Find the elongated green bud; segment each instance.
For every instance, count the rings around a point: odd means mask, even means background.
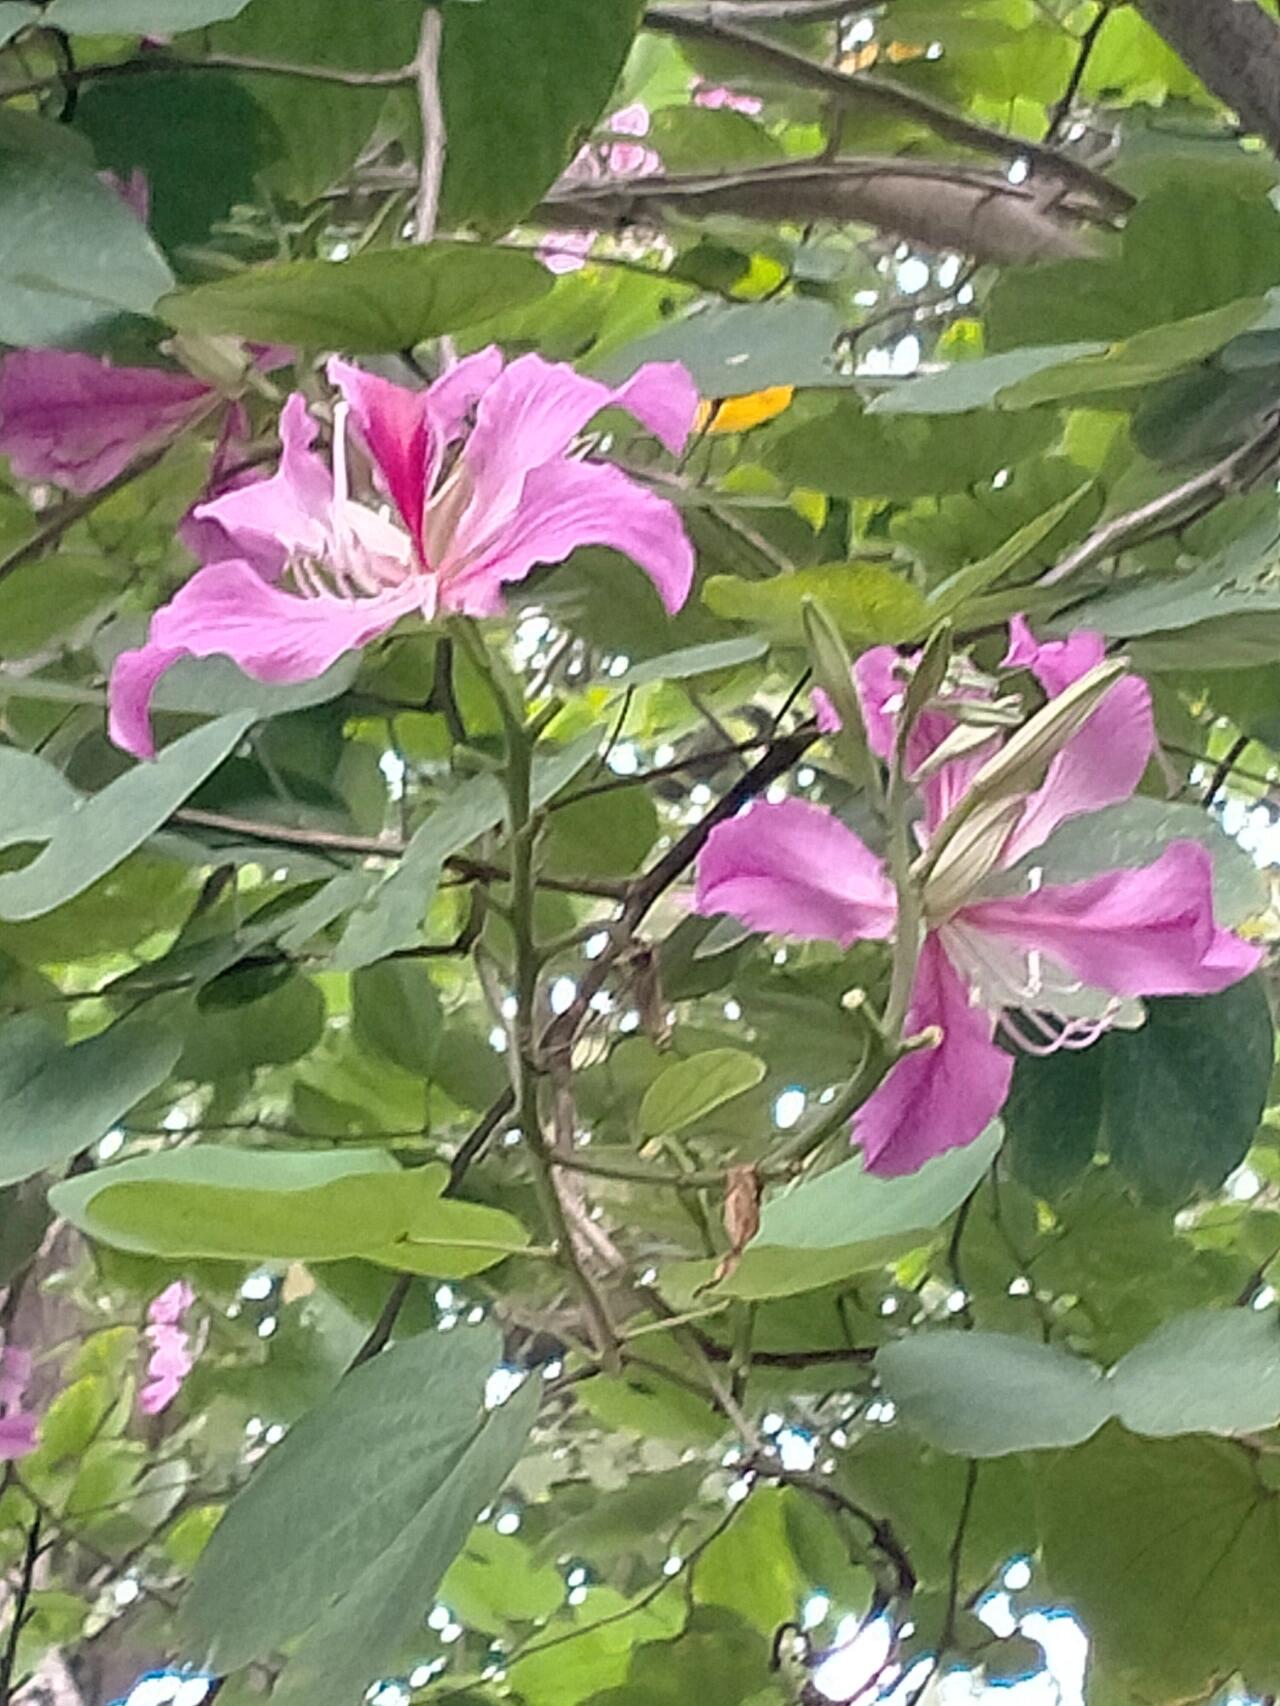
[[[830,736],[849,779],[860,785],[878,788],[878,778],[869,749],[860,706],[853,682],[852,663],[840,632],[827,611],[814,599],[807,597],[802,601],[802,620],[816,684],[825,692],[840,722],[840,728]]]
[[[983,765],[960,800],[938,829],[915,869],[916,878],[924,883],[937,868],[951,840],[975,813],[994,801],[1023,800],[1041,784],[1052,761],[1079,732],[1112,687],[1127,672],[1127,659],[1117,658],[1103,661],[1052,699],[1008,739],[1004,746]]]

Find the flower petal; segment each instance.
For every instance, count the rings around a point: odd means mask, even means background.
[[[280,418],[281,454],[278,470],[273,476],[235,487],[192,509],[190,519],[198,526],[188,534],[194,546],[218,553],[201,559],[206,562],[234,560],[251,562],[260,572],[274,578],[292,553],[316,559],[328,554],[334,496],[331,473],[312,448],[318,429],[300,393],[288,397]]]
[[[19,1411],[0,1418],[0,1462],[15,1461],[33,1452],[37,1445],[37,1419],[35,1415]]]
[[[1086,629],[1073,631],[1065,640],[1041,642],[1037,640],[1023,615],[1015,615],[1009,623],[1010,645],[1001,666],[1006,669],[1024,668],[1032,673],[1048,695],[1054,696],[1102,662],[1105,655],[1105,641],[1100,632]]]
[[[155,749],[148,721],[150,701],[157,679],[181,656],[227,655],[248,675],[263,682],[286,683],[314,679],[346,652],[372,641],[422,601],[424,581],[412,579],[382,594],[350,600],[326,594],[303,597],[269,584],[249,563],[235,561],[210,565],[196,573],[153,618],[147,644],[140,650],[122,653],[113,669],[109,691],[111,736],[118,745],[140,756],[152,756]]]
[[[912,1053],[901,1059],[854,1117],[853,1136],[863,1149],[867,1170],[884,1177],[913,1172],[944,1151],[973,1142],[997,1115],[1008,1094],[1014,1060],[993,1042],[994,1015],[970,1002],[967,985],[952,966],[936,935],[928,936],[918,964],[907,1023],[908,1033],[938,1025],[943,1038],[935,1048]]]
[[[459,530],[458,551],[474,558],[480,545],[515,512],[529,471],[562,458],[572,440],[596,414],[613,405],[628,410],[674,451],[683,446],[698,404],[692,381],[681,364],[646,364],[617,391],[560,363],[550,363],[531,353],[507,365],[478,401],[475,426],[465,446],[464,457],[473,488],[473,498]]]
[[[518,510],[487,542],[478,557],[453,568],[446,562],[442,570],[441,601],[446,607],[475,615],[491,614],[501,608],[501,584],[524,578],[536,565],[560,562],[580,545],[608,546],[633,559],[650,576],[668,612],[678,610],[686,600],[693,576],[694,554],[677,509],[614,466],[563,460],[533,469],[526,478]]]
[[[694,910],[705,916],[728,913],[752,929],[848,945],[860,939],[881,939],[891,934],[895,917],[895,898],[881,862],[855,834],[824,809],[796,800],[757,804],[712,831],[698,862]]]
[[[33,1359],[30,1351],[24,1348],[12,1346],[0,1351],[0,1408],[9,1408],[19,1404],[31,1379]]]
[[[1219,992],[1249,974],[1261,962],[1263,952],[1213,923],[1212,858],[1201,844],[1182,840],[1169,845],[1155,862],[1141,869],[1120,869],[1075,884],[1051,885],[1012,899],[980,902],[964,908],[960,916],[966,925],[1048,956],[1086,984],[1123,996],[1198,994]]]
[[[366,372],[334,356],[327,364],[327,375],[349,405],[361,435],[386,484],[386,488],[421,554],[426,505],[435,477],[439,454],[431,429],[427,393],[406,388]]]
[[[1144,680],[1127,675],[1116,682],[1075,737],[1053,758],[1042,786],[1028,797],[1025,809],[1004,851],[1002,863],[1008,866],[1045,841],[1062,821],[1128,799],[1135,791],[1155,749],[1156,739],[1150,692]]]
[[[499,346],[490,345],[459,361],[445,371],[426,392],[431,426],[443,446],[458,438],[470,420],[481,398],[502,371],[505,359]]]
[[[0,453],[9,457],[13,472],[22,480],[51,481],[79,495],[99,490],[120,474],[139,454],[168,440],[219,402],[206,384],[188,375],[159,369],[119,367],[85,354],[49,349],[17,350],[0,362]]]

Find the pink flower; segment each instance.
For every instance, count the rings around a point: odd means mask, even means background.
[[[31,1376],[32,1361],[30,1352],[22,1348],[6,1346],[0,1353],[0,1462],[14,1461],[31,1453],[37,1446],[37,1416],[20,1408]]]
[[[148,1379],[139,1392],[138,1405],[144,1415],[160,1414],[173,1401],[194,1364],[189,1335],[181,1325],[181,1318],[194,1302],[195,1294],[184,1281],[176,1281],[159,1294],[149,1305],[144,1336],[152,1351],[147,1364]]]
[[[702,108],[731,110],[749,116],[757,116],[763,109],[763,101],[757,97],[737,94],[727,87],[710,85],[696,78],[693,85],[693,104]]]
[[[607,546],[633,558],[649,575],[669,611],[681,607],[692,583],[693,552],[676,509],[615,467],[570,454],[574,439],[608,406],[627,410],[675,455],[687,439],[699,399],[680,364],[647,364],[618,390],[530,354],[508,364],[494,346],[460,362],[425,391],[410,391],[334,358],[327,371],[340,392],[332,474],[311,448],[317,431],[300,394],[288,399],[281,420],[282,453],[278,473],[197,507],[193,516],[219,524],[217,552],[153,618],[146,645],[117,658],[110,685],[110,731],[117,744],[143,757],[154,753],[148,710],[156,681],[181,656],[227,655],[256,680],[290,683],[315,678],[346,651],[368,644],[410,613],[430,620],[441,610],[485,616],[502,610],[502,586],[585,545]],[[344,427],[349,412],[399,521],[349,496]]]
[[[219,404],[220,397],[209,385],[187,374],[156,368],[120,368],[90,355],[51,349],[21,349],[0,361],[0,454],[8,456],[13,473],[22,480],[52,482],[80,495],[104,488],[141,454],[157,447],[195,423]]]
[[[649,109],[642,103],[636,102],[613,113],[607,120],[607,128],[617,135],[644,136],[648,134],[651,122]]]
[[[552,274],[561,275],[581,270],[598,233],[591,229],[557,231],[546,236],[538,246],[536,252],[537,257]]]
[[[13,474],[26,481],[48,481],[80,495],[103,489],[141,455],[159,448],[221,407],[228,409],[223,435],[235,422],[244,438],[248,427],[241,406],[227,401],[210,383],[186,373],[162,368],[115,367],[107,360],[85,354],[54,349],[22,349],[0,360],[0,455],[8,456]],[[266,346],[254,352],[258,367],[267,372],[291,358],[288,350]]]
[[[869,1171],[889,1176],[914,1171],[936,1154],[974,1140],[997,1114],[1008,1093],[1014,1057],[993,1040],[997,1027],[1010,1042],[1035,1054],[1086,1047],[1120,1016],[1121,1003],[1139,996],[1216,993],[1255,970],[1262,952],[1213,922],[1211,856],[1198,842],[1173,842],[1146,868],[1115,870],[1080,882],[1047,886],[1038,867],[1024,868],[1021,891],[1009,892],[1013,879],[986,883],[1034,852],[1063,820],[1127,799],[1140,781],[1155,744],[1149,689],[1138,677],[1123,676],[1110,688],[1072,740],[1054,758],[1042,785],[1024,798],[1001,839],[957,882],[955,865],[944,883],[942,860],[924,887],[925,934],[907,1016],[908,1034],[939,1027],[939,1045],[903,1057],[854,1117],[854,1137],[862,1146]],[[705,915],[730,913],[753,929],[840,943],[889,938],[896,927],[895,895],[880,859],[834,817],[816,806],[792,800],[757,806],[712,832],[699,864],[695,908]],[[1105,642],[1091,631],[1040,646],[1021,617],[1013,620],[1007,666],[1029,668],[1051,699],[1102,661]],[[883,759],[892,751],[903,688],[903,660],[883,646],[861,656],[853,672],[871,747]],[[990,740],[930,769],[919,785],[924,846],[1002,742],[995,732]],[[907,742],[908,775],[915,775],[960,723],[936,704],[918,719]],[[990,698],[990,687],[969,682],[952,689],[953,701]]]

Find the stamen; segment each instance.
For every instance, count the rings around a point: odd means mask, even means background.
[[[332,455],[335,508],[340,516],[349,498],[349,477],[347,459],[347,423],[351,406],[344,400],[334,403]]]

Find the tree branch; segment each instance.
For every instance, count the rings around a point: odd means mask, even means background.
[[[1272,413],[1249,441],[1206,469],[1146,503],[1108,519],[1071,550],[1040,578],[1038,585],[1051,586],[1125,548],[1193,523],[1234,493],[1245,491],[1280,460],[1280,414]]]
[[[918,120],[946,140],[1004,160],[1025,159],[1044,180],[1081,191],[1110,213],[1123,215],[1134,203],[1130,194],[1089,167],[1050,146],[1017,138],[968,118],[932,98],[870,73],[845,74],[828,68],[791,49],[749,31],[713,21],[710,5],[696,14],[680,7],[656,5],[645,11],[645,25],[653,31],[732,50],[790,83],[814,90],[842,107],[868,106]]]
[[[652,222],[674,214],[687,218],[723,214],[769,221],[862,223],[932,248],[956,250],[990,263],[1019,264],[1092,255],[1095,248],[1079,228],[1082,219],[1096,218],[1096,209],[1074,197],[1047,205],[1040,185],[1012,184],[1003,175],[945,162],[869,157],[790,161],[730,173],[658,176],[594,184],[562,184],[550,191],[539,213],[546,223],[571,225]]]
[[[421,156],[415,200],[414,239],[419,244],[429,243],[435,234],[447,141],[446,125],[439,85],[439,67],[444,15],[439,5],[427,4],[424,8],[418,52],[413,65],[422,131]]]
[[[1280,23],[1251,0],[1136,0],[1136,9],[1218,98],[1237,113],[1248,129],[1263,137],[1275,153],[1280,151]]]

